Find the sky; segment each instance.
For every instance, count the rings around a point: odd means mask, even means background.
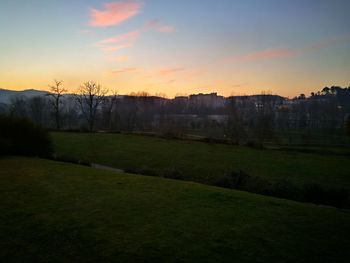
[[[197,93],[217,92],[223,96],[250,94],[255,94],[266,91],[288,97],[319,90],[330,85],[350,86],[350,1],[346,0],[157,0],[122,0],[118,1],[78,0],[0,0],[0,88],[16,90],[33,89],[48,90],[48,86],[55,79],[63,80],[66,89],[73,93],[85,81],[96,81],[112,93],[125,94],[141,91],[146,91],[152,94],[165,94],[169,97]]]

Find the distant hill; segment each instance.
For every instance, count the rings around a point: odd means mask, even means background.
[[[21,96],[29,98],[39,96],[43,96],[47,94],[49,92],[32,89],[29,89],[21,91],[10,90],[4,89],[0,89],[0,103],[6,103],[6,104],[10,102],[11,98],[18,96]]]

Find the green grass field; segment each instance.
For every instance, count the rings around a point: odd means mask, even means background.
[[[287,180],[297,185],[316,183],[327,187],[350,188],[350,160],[348,156],[293,152],[294,151],[260,150],[239,146],[216,144],[210,144],[192,141],[168,140],[158,138],[132,135],[110,134],[52,133],[56,150],[60,154],[91,160],[93,162],[123,169],[128,168],[146,168],[160,171],[174,167],[182,172],[186,180],[212,184],[218,176],[222,176],[227,171],[241,169],[250,175],[262,177],[270,181]]]
[[[0,159],[0,257],[2,262],[212,262],[348,262],[350,255],[350,211],[327,207],[305,204],[187,182],[175,181],[162,178],[123,174],[97,170],[87,167],[38,159],[12,157]],[[130,137],[135,144],[139,145],[136,137]],[[138,138],[146,144],[148,139]]]

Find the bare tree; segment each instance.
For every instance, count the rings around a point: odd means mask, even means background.
[[[95,82],[91,81],[89,82],[85,82],[79,89],[75,97],[79,107],[85,118],[88,123],[89,129],[91,131],[93,131],[97,112],[99,106],[104,100],[108,90],[102,89],[101,85]]]
[[[56,128],[58,131],[61,127],[61,110],[62,98],[64,93],[68,91],[62,87],[63,82],[62,81],[54,80],[54,84],[53,85],[49,85],[50,91],[50,93],[48,93],[48,96],[52,98],[51,99],[50,101],[53,107],[56,125]]]

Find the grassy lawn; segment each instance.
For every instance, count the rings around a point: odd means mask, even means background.
[[[167,140],[159,138],[146,137],[133,135],[108,134],[52,133],[57,153],[90,160],[94,162],[119,168],[148,168],[160,171],[174,167],[182,172],[187,180],[209,183],[213,182],[227,171],[240,169],[253,176],[260,176],[271,181],[278,180],[287,180],[299,185],[307,183],[315,183],[331,187],[341,187],[350,189],[350,160],[348,156],[312,154],[289,151],[257,150],[251,148],[218,144],[209,144],[192,141]]]
[[[319,262],[347,262],[350,257],[350,211],[327,207],[305,204],[187,182],[176,181],[159,178],[114,173],[85,167],[45,160],[13,157],[0,159],[0,257],[2,262],[177,262]],[[137,152],[140,147],[140,156],[146,145],[150,143],[148,138],[130,137],[129,144],[136,146],[131,152]],[[171,148],[178,156],[187,143],[171,142]],[[120,136],[95,136],[109,141],[120,140]],[[153,138],[155,149],[160,149],[164,142]],[[201,149],[215,149],[223,146],[210,146],[202,144]],[[250,151],[241,148],[231,150],[233,155],[237,151]]]

